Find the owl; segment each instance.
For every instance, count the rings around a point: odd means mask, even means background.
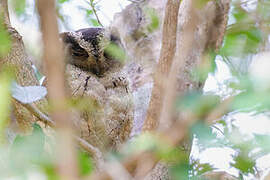
[[[67,64],[66,69],[68,87],[73,98],[79,99],[83,102],[86,101],[86,107],[78,110],[76,108],[74,115],[74,121],[77,131],[83,139],[98,147],[103,151],[107,151],[112,149],[116,149],[122,144],[129,139],[130,132],[132,127],[133,117],[133,111],[134,111],[132,94],[130,93],[129,80],[125,70],[125,64],[107,50],[108,46],[117,46],[118,48],[122,48],[119,38],[111,34],[102,28],[88,28],[75,31],[76,32],[65,32],[60,34],[60,37],[63,42]]]

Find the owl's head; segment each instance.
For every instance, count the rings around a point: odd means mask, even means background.
[[[87,28],[85,29],[81,29],[74,32],[65,32],[60,34],[60,38],[61,38],[64,44],[67,63],[74,65],[83,70],[88,71],[98,76],[101,76],[112,67],[115,63],[119,63],[116,56],[110,52],[108,47],[112,45],[121,48],[121,44],[120,39],[116,36],[106,32],[104,28]]]

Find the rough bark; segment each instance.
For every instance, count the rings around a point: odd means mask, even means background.
[[[179,10],[180,2],[179,0],[168,0],[166,7],[163,27],[161,52],[157,66],[154,75],[154,83],[151,98],[148,109],[148,113],[145,121],[143,129],[144,131],[153,130],[157,128],[158,122],[160,115],[164,94],[165,84],[165,80],[168,80],[168,76],[175,53],[176,47],[176,40],[177,30],[178,14]]]
[[[35,77],[32,65],[27,55],[22,38],[18,32],[11,26],[9,18],[8,7],[6,0],[0,0],[0,7],[4,12],[4,25],[7,29],[12,39],[12,47],[8,55],[0,59],[0,68],[5,65],[9,65],[15,68],[16,78],[17,83],[23,86],[38,85],[38,81]],[[32,114],[27,111],[24,107],[17,102],[13,101],[14,108],[13,113],[15,115],[15,119],[11,117],[13,130],[17,132],[26,132],[30,130],[33,122],[37,121]],[[43,101],[35,103],[42,109],[44,109],[44,104],[46,104],[46,101]]]

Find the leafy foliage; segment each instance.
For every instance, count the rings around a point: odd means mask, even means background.
[[[3,21],[4,23],[4,19],[1,16],[0,18],[0,58],[1,58],[7,55],[11,48],[11,38],[8,32],[5,27]]]
[[[45,140],[46,138],[44,133],[43,132],[41,127],[37,124],[33,124],[33,130],[31,135],[25,136],[17,135],[9,149],[9,150],[4,153],[5,154],[0,155],[1,162],[5,162],[5,164],[2,163],[1,166],[3,169],[1,167],[1,175],[3,175],[3,177],[13,175],[18,175],[20,176],[26,174],[30,171],[37,169],[38,167],[42,168],[44,164],[45,165],[52,164],[51,158],[49,158],[48,153],[46,153],[44,148],[45,144]]]
[[[11,3],[14,8],[14,9],[16,13],[16,15],[20,16],[21,15],[25,13],[26,5],[26,0],[12,0]]]
[[[0,100],[1,98],[0,105],[0,144],[4,142],[5,140],[5,133],[4,135],[5,130],[7,127],[9,119],[9,115],[11,108],[11,95],[10,90],[11,86],[11,82],[13,75],[12,71],[8,68],[6,68],[1,70],[0,73]]]
[[[156,11],[154,10],[156,9],[150,8],[146,8],[146,11],[145,9],[146,14],[150,20],[150,22],[147,27],[148,32],[151,33],[158,29],[159,27],[159,18]]]
[[[204,117],[219,104],[220,99],[218,96],[212,95],[204,95],[200,92],[190,92],[183,96],[183,97],[178,99],[177,104],[178,109],[183,109],[192,112],[192,114],[196,115],[199,119]]]
[[[124,50],[115,44],[111,43],[107,45],[105,49],[105,52],[109,54],[109,55],[115,59],[119,60],[120,62],[124,63],[125,59],[126,59],[126,55]]]
[[[78,164],[80,172],[80,175],[83,176],[90,174],[93,170],[94,169],[94,165],[93,165],[91,157],[87,153],[80,151],[78,151]]]

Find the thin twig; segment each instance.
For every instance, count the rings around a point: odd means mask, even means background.
[[[51,127],[55,127],[55,122],[53,121],[47,116],[43,113],[33,104],[21,104],[29,111],[41,121],[46,124],[50,126]],[[17,102],[19,102],[18,100]]]
[[[87,152],[92,155],[96,163],[97,167],[98,170],[102,170],[104,168],[104,164],[105,160],[104,160],[102,152],[96,147],[92,145],[88,142],[81,138],[76,136],[74,136],[75,139],[82,149],[83,149]]]
[[[218,127],[215,125],[210,126],[212,127],[222,134],[224,136],[225,136],[224,132]]]
[[[103,27],[104,27],[101,22],[98,15],[97,14],[97,10],[96,12],[94,1],[92,0],[90,0],[90,5],[97,20],[99,24]]]

